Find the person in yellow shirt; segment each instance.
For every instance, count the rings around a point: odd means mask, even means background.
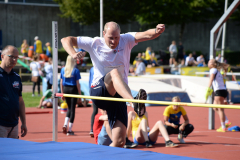
[[[148,119],[148,112],[147,114],[145,105],[140,107],[139,103],[136,103],[134,106],[134,111],[130,111],[128,114],[128,122],[126,143],[127,144],[123,147],[128,148],[127,143],[129,141],[128,136],[129,138],[131,131],[134,143],[138,145],[146,145],[147,149],[148,148],[154,147],[152,145],[156,143],[159,133],[161,133],[165,141],[166,145],[166,147],[175,147],[179,146],[171,141],[162,121],[161,120],[157,121],[151,130],[149,128]],[[150,131],[148,134],[149,129]]]
[[[145,60],[147,60],[147,61],[151,59],[151,54],[152,50],[151,47],[147,47],[147,48],[145,52]]]
[[[21,47],[21,53],[26,57],[28,57],[28,50],[27,52],[29,45],[28,47],[27,41],[28,40],[24,39],[22,44]]]
[[[37,54],[42,54],[43,52],[43,46],[41,41],[40,41],[38,36],[37,36],[33,39],[35,40],[34,47],[34,53]]]
[[[189,120],[187,114],[185,110],[182,106],[176,105],[171,105],[167,107],[166,107],[163,114],[164,116],[164,120],[166,129],[169,135],[174,134],[178,134],[178,139],[180,143],[185,143],[183,139],[184,138],[186,138],[194,129],[193,125],[191,124],[189,124]],[[181,101],[179,97],[177,96],[176,96],[172,98],[173,103],[174,102],[179,102]],[[183,116],[184,120],[185,120],[183,124],[180,124],[180,119],[181,115]]]
[[[152,52],[150,60],[148,62],[148,66],[146,67],[150,68],[153,67],[158,66],[157,57],[156,59],[155,54],[156,53]]]
[[[48,42],[45,44],[46,48],[46,54],[48,57],[52,57],[51,51],[52,52],[51,46],[49,42]]]

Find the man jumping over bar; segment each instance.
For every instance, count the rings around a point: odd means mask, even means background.
[[[113,22],[109,22],[104,25],[103,37],[97,37],[93,38],[80,36],[78,37],[66,37],[61,39],[62,44],[67,53],[75,59],[80,59],[86,55],[81,51],[76,53],[73,46],[77,46],[87,51],[90,55],[94,68],[94,76],[90,91],[90,95],[94,96],[111,97],[129,99],[134,99],[128,86],[128,79],[127,79],[129,70],[131,49],[140,42],[151,40],[157,38],[160,34],[164,32],[165,28],[165,24],[158,24],[155,29],[150,29],[144,32],[131,32],[124,34],[120,34],[120,27],[117,23]],[[126,132],[127,124],[127,107],[125,102],[106,101],[100,100],[93,100],[93,102],[97,107],[107,111],[108,116],[109,124],[112,130],[112,142],[109,146],[118,147],[123,147],[125,143]],[[135,99],[146,100],[147,96],[145,90],[141,89],[138,95]],[[133,108],[135,104],[141,108],[146,104],[140,103],[130,103]]]

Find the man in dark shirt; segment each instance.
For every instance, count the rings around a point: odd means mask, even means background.
[[[27,133],[26,121],[25,114],[25,105],[22,96],[22,84],[19,75],[14,72],[13,69],[17,62],[19,53],[17,49],[13,46],[9,46],[11,45],[5,47],[2,51],[2,56],[1,54],[2,61],[0,69],[0,104],[1,108],[0,117],[0,137],[9,138],[18,138],[18,118],[19,116],[22,123],[21,128],[21,136],[24,137]]]
[[[184,64],[184,45],[183,47],[182,42],[179,42],[178,49],[178,62],[181,63],[182,67]]]

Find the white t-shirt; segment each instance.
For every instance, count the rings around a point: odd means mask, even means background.
[[[53,65],[51,64],[52,65],[48,64],[46,65],[45,65],[44,69],[46,73],[46,77],[50,84],[53,84]]]
[[[128,84],[128,78],[127,80],[129,69],[130,63],[130,57],[131,49],[137,44],[135,41],[135,36],[136,32],[130,32],[125,34],[121,34],[118,46],[114,49],[109,48],[106,44],[104,38],[98,37],[93,38],[87,37],[79,37],[77,38],[78,48],[81,48],[87,51],[90,55],[94,68],[94,75],[93,79],[92,84],[94,84],[100,80],[98,79],[100,79],[113,69],[118,67],[118,69],[121,74],[123,78],[124,82]]]
[[[211,68],[210,71],[210,75],[214,74],[214,77],[216,75],[215,80],[214,79],[212,83],[214,91],[221,90],[226,90],[226,88],[224,84],[223,78],[220,72],[215,68]],[[217,73],[217,76],[216,74]]]
[[[169,48],[169,52],[177,53],[175,52],[177,52],[177,48],[176,45],[171,44]]]
[[[145,64],[142,62],[140,63],[139,63],[136,70],[136,74],[139,75],[143,75],[146,70]]]
[[[30,63],[30,68],[32,68],[32,76],[40,76],[39,71],[39,70],[41,67],[39,63],[34,61]]]
[[[194,58],[192,56],[190,59],[189,55],[187,58],[186,56],[185,67],[186,65],[187,67],[189,62],[193,62],[194,60]]]
[[[203,57],[199,56],[197,58],[197,62],[200,62],[201,60],[201,63],[205,62],[205,59]]]
[[[216,61],[221,62],[221,56],[219,59],[218,55],[216,58],[215,56],[215,60],[218,60]]]

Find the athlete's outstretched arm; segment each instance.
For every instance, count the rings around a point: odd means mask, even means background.
[[[160,37],[160,34],[164,32],[165,28],[165,25],[163,24],[159,24],[155,27],[157,28],[146,30],[148,31],[142,32],[137,32],[135,36],[135,41],[136,43],[145,41],[154,39],[158,37],[159,35]]]
[[[73,47],[73,46],[77,46],[77,37],[73,37],[69,36],[69,37],[62,38],[61,41],[63,47],[70,56],[71,54],[71,56],[75,54],[76,52]]]
[[[77,37],[73,37],[69,36],[69,37],[62,38],[61,41],[63,47],[69,55],[73,57],[75,59],[80,59],[85,56],[86,53],[84,53],[81,51],[76,53],[76,52],[73,47],[74,46],[78,46],[77,43]]]

